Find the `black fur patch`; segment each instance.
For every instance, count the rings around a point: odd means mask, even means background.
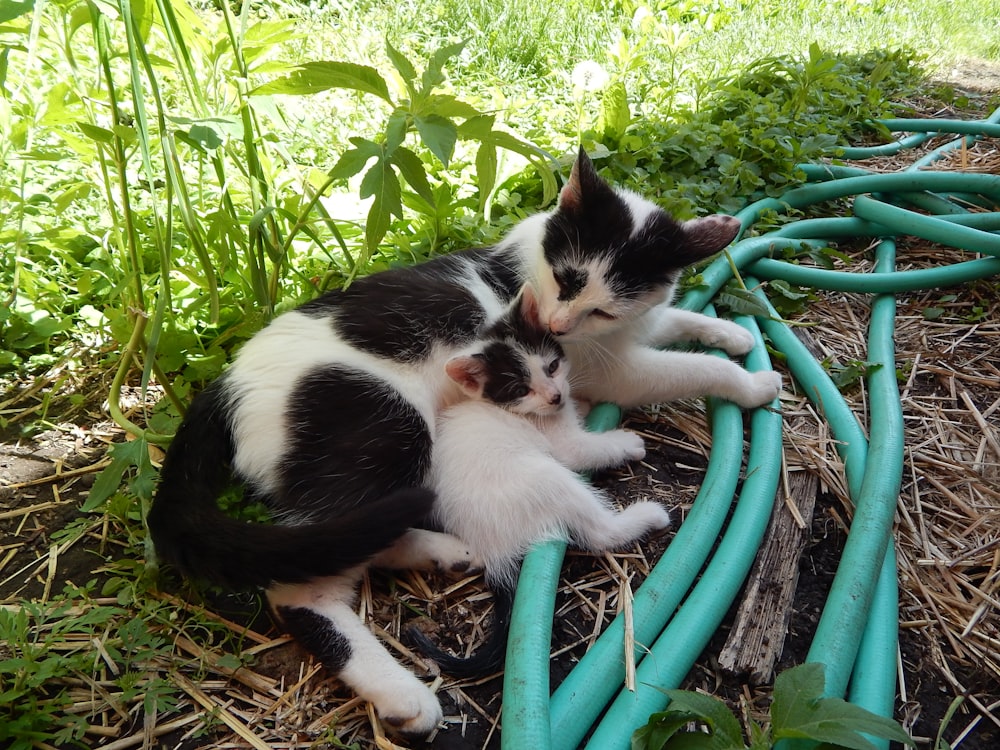
[[[422,486],[430,462],[431,436],[424,418],[393,389],[372,375],[344,367],[328,366],[313,371],[296,385],[287,416],[291,440],[280,469],[283,488],[274,502],[282,506],[276,509],[308,514],[314,520],[333,519],[346,510],[382,498],[399,489]]]
[[[459,275],[467,264],[460,253],[439,258],[408,268],[392,269],[357,280],[345,290],[330,292],[298,308],[303,313],[326,316],[333,310],[336,329],[345,340],[362,350],[399,361],[418,361],[427,357],[436,342],[460,344],[471,339],[485,320],[484,310]]]
[[[483,391],[485,397],[494,403],[503,404],[514,402],[526,396],[530,388],[530,374],[521,353],[506,343],[494,342],[485,347],[482,355],[487,367],[487,378]]]
[[[567,301],[575,299],[584,289],[588,280],[588,274],[586,270],[580,268],[570,267],[562,267],[553,271],[554,278],[559,288],[558,301]]]
[[[280,606],[275,608],[286,630],[308,651],[319,659],[326,668],[335,674],[340,672],[346,665],[352,654],[351,645],[347,638],[337,630],[329,619],[312,610],[305,608]]]

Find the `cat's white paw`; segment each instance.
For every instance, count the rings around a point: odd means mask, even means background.
[[[659,503],[652,501],[640,501],[630,505],[621,511],[621,515],[628,517],[631,522],[643,530],[637,536],[644,536],[648,534],[660,532],[670,527],[670,515]]]
[[[432,562],[438,571],[446,574],[462,576],[481,571],[484,567],[484,562],[469,545],[462,540],[450,534],[440,534],[432,556]]]
[[[388,726],[392,732],[408,738],[421,739],[429,735],[443,721],[443,714],[439,701],[432,691],[414,677],[412,683],[391,692],[391,694],[373,698],[372,702],[382,722]]]
[[[773,401],[780,393],[782,381],[780,373],[769,370],[749,373],[749,386],[737,401],[739,405],[745,408],[751,408],[766,405]]]
[[[606,444],[613,457],[617,459],[617,463],[640,460],[645,457],[645,446],[642,437],[635,433],[624,429],[618,429],[603,433],[602,437],[606,440]]]
[[[721,349],[730,355],[738,356],[746,354],[754,348],[755,340],[752,334],[737,324],[726,320],[714,320],[712,326],[704,328],[699,337],[700,342],[708,347]]]

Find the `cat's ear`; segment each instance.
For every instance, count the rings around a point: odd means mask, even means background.
[[[484,361],[479,357],[473,355],[469,356],[457,356],[451,359],[446,363],[445,370],[449,377],[463,389],[469,396],[477,397],[481,394],[486,380],[486,367]]]
[[[545,329],[540,318],[540,308],[537,295],[531,282],[524,284],[520,293],[520,313],[524,322],[534,329]]]
[[[582,211],[585,196],[593,194],[594,190],[606,185],[597,173],[593,163],[583,147],[581,146],[573,166],[568,180],[560,192],[558,204],[560,210],[572,213]]]
[[[683,224],[683,229],[685,240],[685,248],[692,262],[708,257],[720,251],[733,241],[741,229],[741,222],[734,217],[722,214],[717,214],[688,221]]]

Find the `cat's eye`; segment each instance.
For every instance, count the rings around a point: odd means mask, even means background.
[[[590,312],[590,315],[601,318],[607,320],[614,320],[616,316],[603,310],[599,309],[595,309]]]
[[[548,376],[552,376],[559,368],[560,360],[557,358],[551,361],[546,367],[545,371]]]
[[[527,396],[530,392],[530,387],[524,384],[519,385],[515,386],[511,389],[510,393],[511,399],[521,399]]]

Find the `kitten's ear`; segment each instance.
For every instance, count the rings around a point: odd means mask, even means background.
[[[568,180],[560,192],[558,204],[560,210],[571,212],[581,211],[583,207],[584,196],[590,195],[597,186],[605,184],[597,173],[593,163],[583,147],[581,146],[573,166]]]
[[[446,363],[445,370],[449,377],[455,382],[468,394],[477,398],[481,393],[486,381],[486,369],[484,361],[475,355],[470,356],[457,356],[451,359]]]
[[[540,309],[537,295],[531,282],[525,284],[520,293],[520,314],[525,323],[536,329],[545,329],[540,318]]]
[[[735,239],[741,228],[741,222],[734,217],[722,214],[717,214],[688,221],[683,224],[686,250],[691,257],[690,263],[713,255],[727,246]]]

